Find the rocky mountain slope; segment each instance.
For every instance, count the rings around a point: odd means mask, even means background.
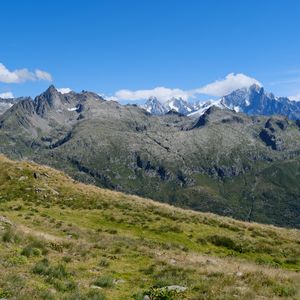
[[[22,100],[28,99],[30,99],[25,97],[22,97],[18,98],[0,98],[0,115],[2,114],[10,108],[16,103]]]
[[[299,284],[300,256],[299,248],[300,236],[299,230],[286,229],[252,223],[242,222],[210,214],[184,210],[138,197],[102,189],[76,182],[62,173],[50,168],[25,161],[14,162],[0,155],[0,299],[81,299],[114,300],[133,299],[138,300],[149,299],[246,299],[298,299],[300,288]]]
[[[106,101],[94,93],[89,92],[60,94],[53,86],[33,100],[20,101],[0,117],[0,151],[14,158],[26,158],[64,170],[76,179],[103,187],[143,196],[180,206],[203,211],[209,211],[245,220],[263,222],[286,226],[300,227],[300,188],[299,184],[300,164],[300,124],[283,117],[248,116],[234,111],[212,107],[199,117],[186,117],[173,111],[161,116],[152,115],[143,109],[129,105],[123,106],[113,101]]]

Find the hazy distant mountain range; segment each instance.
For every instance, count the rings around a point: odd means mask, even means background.
[[[75,179],[108,188],[139,195],[180,206],[203,211],[210,211],[245,220],[264,222],[300,228],[300,123],[286,118],[296,119],[299,113],[299,103],[291,101],[286,98],[276,98],[257,86],[236,91],[214,103],[207,103],[197,110],[190,107],[181,99],[171,99],[166,110],[153,98],[147,101],[162,112],[156,116],[153,111],[132,105],[122,105],[114,101],[106,101],[95,93],[84,91],[80,93],[71,92],[63,94],[56,90],[55,86],[50,86],[46,91],[34,99],[28,98],[20,99],[0,116],[0,151],[14,158],[26,158],[64,170]],[[276,116],[284,111],[286,116]],[[277,115],[264,117],[272,112]]]
[[[285,97],[276,97],[271,93],[266,93],[263,88],[257,85],[253,85],[248,88],[239,89],[217,100],[204,101],[192,104],[180,98],[172,98],[164,104],[154,97],[149,98],[145,105],[141,106],[149,112],[153,114],[160,115],[164,114],[169,111],[172,110],[184,115],[197,115],[199,116],[204,113],[206,109],[212,106],[216,106],[220,108],[226,108],[234,110],[238,112],[243,112],[249,115],[283,115],[295,120],[300,118],[300,102],[293,101]]]

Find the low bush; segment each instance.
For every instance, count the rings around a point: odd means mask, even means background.
[[[103,267],[108,267],[109,265],[110,264],[108,260],[104,258],[103,257],[100,261],[99,265]]]
[[[22,255],[27,257],[34,256],[39,256],[43,253],[42,252],[39,248],[36,248],[31,245],[28,245],[22,249],[21,254]]]
[[[61,264],[59,264],[55,266],[51,266],[48,260],[46,258],[40,261],[33,267],[32,272],[35,274],[43,275],[48,277],[48,279],[54,279],[52,278],[60,279],[64,279],[68,277],[69,275],[65,268],[65,266]]]
[[[181,300],[186,299],[184,293],[176,291],[177,290],[169,290],[166,288],[151,288],[151,289],[145,292],[144,294],[146,297],[146,295],[152,300]]]
[[[21,241],[21,237],[20,236],[13,228],[10,227],[6,229],[2,236],[2,241],[8,243],[17,243]]]
[[[42,260],[36,263],[37,264],[33,267],[32,271],[34,274],[43,275],[47,275],[47,274],[49,267],[49,262],[46,258]]]
[[[108,276],[104,276],[97,278],[93,283],[93,285],[104,288],[109,288],[113,286],[113,281],[112,277]]]
[[[54,287],[57,290],[61,292],[64,292],[73,291],[77,289],[77,283],[72,280],[62,280],[54,278],[55,279],[48,280]]]
[[[243,244],[237,243],[231,238],[226,236],[215,235],[208,237],[208,239],[213,245],[220,247],[224,247],[230,250],[232,250],[240,253],[249,251],[247,249],[247,245],[245,246],[241,245]]]
[[[17,266],[19,266],[27,264],[28,261],[26,257],[21,255],[14,255],[7,259],[7,263],[10,265]]]

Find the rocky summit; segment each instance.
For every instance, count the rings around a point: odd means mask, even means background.
[[[237,90],[226,96],[221,99],[222,103],[228,107],[245,113],[249,115],[283,115],[295,120],[300,119],[300,102],[293,101],[286,97],[275,97],[274,94],[265,92],[264,88],[257,85],[253,85],[250,87]]]
[[[0,152],[17,159],[28,159],[63,170],[77,180],[124,192],[143,196],[182,207],[202,211],[208,211],[249,221],[256,221],[284,226],[300,227],[300,188],[299,184],[300,164],[300,123],[285,116],[252,116],[232,110],[211,106],[201,115],[185,116],[173,110],[168,113],[159,116],[151,114],[146,110],[134,105],[122,105],[114,101],[106,101],[95,93],[84,91],[80,93],[71,92],[64,94],[58,92],[54,86],[50,86],[46,91],[34,99],[23,99],[15,104],[0,116]],[[263,92],[257,89],[258,96]]]

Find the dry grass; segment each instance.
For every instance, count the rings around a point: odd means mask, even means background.
[[[102,189],[76,182],[61,172],[26,161],[14,162],[0,155],[0,234],[3,241],[0,245],[0,298],[33,299],[93,299],[143,299],[143,293],[152,287],[176,284],[188,286],[185,296],[190,299],[298,299],[300,295],[300,234],[298,230],[287,229],[253,223],[248,223],[214,215],[176,208],[138,197]],[[102,290],[93,287],[95,282],[105,286]],[[212,236],[221,240],[217,243],[211,243]],[[229,246],[222,240],[226,236]]]

